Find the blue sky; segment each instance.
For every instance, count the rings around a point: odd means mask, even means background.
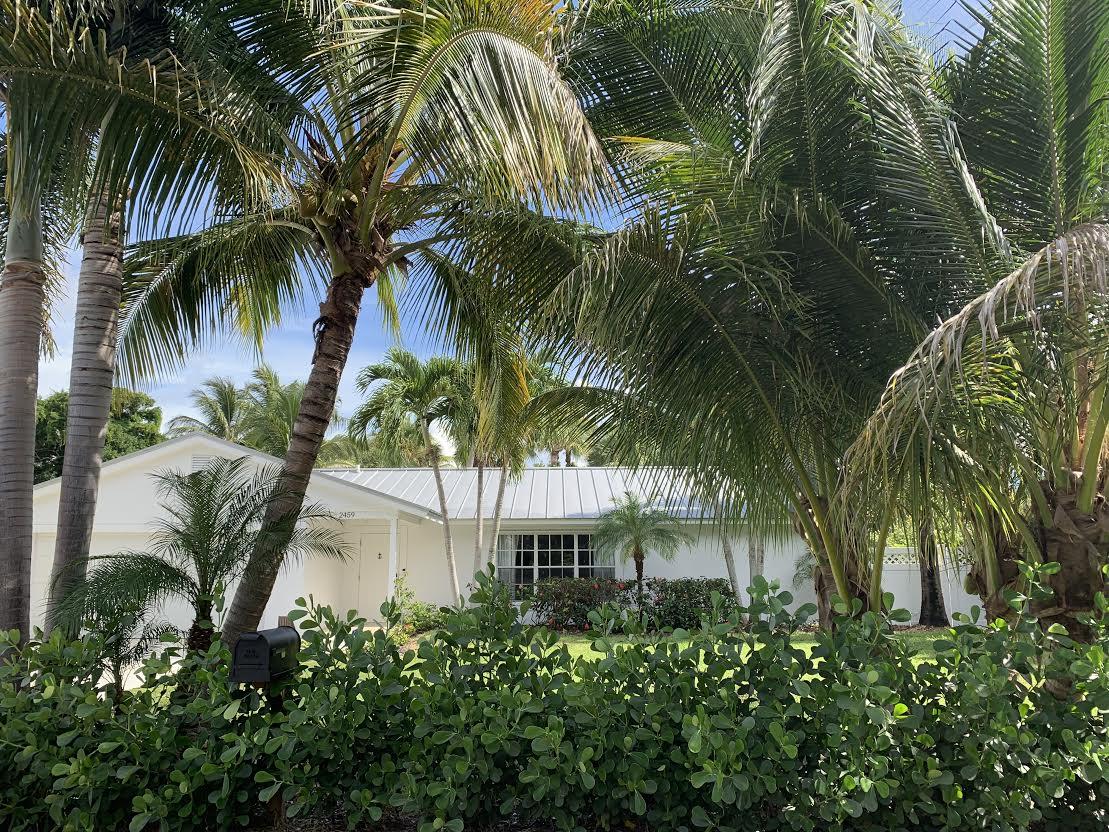
[[[162,407],[165,420],[190,411],[189,393],[205,379],[215,375],[229,376],[242,382],[247,380],[259,357],[234,343],[216,344],[194,355],[185,369],[146,388]],[[312,350],[311,325],[315,317],[313,307],[289,311],[282,326],[270,333],[261,358],[275,368],[283,379],[307,378]],[[352,381],[360,368],[379,359],[394,340],[386,331],[372,291],[367,295],[341,391],[340,413],[349,414],[360,400]],[[76,274],[80,254],[71,250],[66,268],[68,291],[54,311],[55,336],[59,347],[58,356],[40,364],[40,394],[68,387]],[[933,36],[942,43],[958,33],[957,23],[968,19],[956,0],[904,0],[905,18],[920,31]],[[422,355],[434,351],[434,343],[410,315],[402,318],[402,336],[404,345]]]

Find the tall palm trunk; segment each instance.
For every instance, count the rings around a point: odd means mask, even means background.
[[[818,613],[818,622],[821,629],[831,630],[833,626],[833,618],[832,597],[835,592],[835,584],[831,574],[831,570],[817,557],[813,570],[814,593],[816,597]]]
[[[921,626],[946,627],[950,624],[946,611],[940,574],[939,553],[930,521],[924,521],[919,529],[918,542],[918,562],[921,586],[921,601],[918,622]]]
[[[476,488],[477,492],[475,520],[475,539],[473,573],[474,579],[484,566],[482,560],[484,552],[484,541],[483,537],[484,527],[484,474],[485,468],[484,461],[480,456],[477,460],[477,479]]]
[[[559,460],[560,449],[554,448],[549,450],[549,463],[551,467],[558,467],[560,463]]]
[[[4,268],[0,288],[0,518],[4,524],[0,538],[0,629],[19,629],[21,641],[28,638],[30,626],[30,585],[33,521],[33,478],[38,367],[45,305],[41,210],[36,200],[28,212],[14,212],[9,221]]]
[[[1074,489],[1045,490],[1053,521],[1049,524],[1039,523],[1036,529],[1044,562],[1058,564],[1057,571],[1043,577],[1043,581],[1051,593],[1032,602],[1032,610],[1045,628],[1057,623],[1065,627],[1070,638],[1083,643],[1091,643],[1097,631],[1087,620],[1098,615],[1097,594],[1109,592],[1109,584],[1102,569],[1109,560],[1109,542],[1104,531],[1109,527],[1109,505],[1102,499],[1095,500],[1091,511],[1083,511]]]
[[[749,538],[748,543],[748,552],[749,580],[753,581],[754,577],[763,575],[765,567],[765,542],[761,537],[752,534]]]
[[[741,600],[741,592],[740,585],[736,568],[734,555],[729,536],[724,531],[723,536],[723,553],[726,566],[732,591],[737,601]]]
[[[59,504],[57,533],[46,622],[47,633],[59,624],[55,614],[58,604],[84,579],[97,499],[103,451],[111,409],[119,313],[122,291],[123,249],[122,202],[102,192],[90,196],[82,239],[83,250],[75,314],[65,448]]]
[[[503,503],[508,475],[508,464],[502,464],[500,468],[500,475],[492,519],[492,532],[488,552],[487,563],[495,562],[497,547],[500,533],[503,510]]]
[[[348,358],[364,293],[374,282],[382,266],[384,250],[372,256],[365,256],[365,267],[358,270],[348,267],[332,277],[315,326],[316,345],[310,374],[305,387],[274,497],[270,502],[263,523],[272,532],[261,538],[245,569],[224,623],[222,637],[231,646],[241,633],[257,629],[271,594],[295,520],[301,510],[313,469],[333,416],[340,380]]]
[[[462,595],[458,577],[454,553],[452,535],[450,527],[449,512],[438,454],[431,436],[427,418],[422,418],[420,424],[436,486],[441,511],[443,528],[445,553],[453,598],[457,601]]]

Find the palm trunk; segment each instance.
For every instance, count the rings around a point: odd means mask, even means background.
[[[484,522],[483,504],[484,500],[484,460],[480,458],[477,461],[477,505],[475,519],[475,539],[473,573],[475,581],[477,575],[484,567],[482,560],[484,552],[483,526]]]
[[[16,214],[9,219],[6,254],[0,290],[0,516],[4,527],[0,539],[0,629],[19,629],[21,642],[28,638],[30,626],[30,586],[33,522],[33,479],[38,367],[45,307],[41,214],[37,202],[28,216]]]
[[[736,568],[735,561],[730,539],[726,532],[723,535],[723,550],[724,558],[733,594],[737,601],[741,601],[741,594],[740,585]]]
[[[765,567],[765,543],[762,538],[752,534],[749,538],[748,543],[749,580],[753,581],[754,577],[763,575]]]
[[[223,640],[232,646],[240,634],[257,629],[263,615],[283,560],[284,551],[302,507],[312,472],[333,416],[340,380],[348,358],[364,292],[374,281],[381,265],[379,256],[361,275],[349,268],[333,277],[315,325],[316,343],[311,372],[304,389],[288,450],[285,457],[274,497],[269,503],[263,523],[272,533],[263,537],[249,559],[223,626]]]
[[[449,519],[449,514],[439,459],[430,432],[427,419],[423,418],[420,424],[434,477],[441,511],[444,537],[445,554],[453,597],[457,601],[462,595],[458,578]]]
[[[930,521],[924,521],[919,529],[918,542],[918,562],[921,586],[921,600],[918,624],[922,626],[943,627],[949,626],[950,622],[946,612],[940,573],[938,550]]]
[[[573,458],[573,453],[571,449],[567,448],[565,451],[564,464],[566,468],[574,467]]]
[[[559,467],[559,449],[551,449],[549,453],[549,463],[551,467]]]
[[[1044,629],[1058,623],[1065,627],[1070,638],[1086,645],[1094,640],[1097,628],[1088,621],[1098,616],[1097,594],[1109,592],[1109,584],[1101,568],[1109,561],[1109,544],[1103,531],[1109,527],[1109,506],[1102,498],[1095,501],[1092,512],[1084,512],[1079,508],[1076,494],[1070,490],[1049,491],[1045,489],[1048,503],[1052,510],[1051,526],[1039,525],[1038,530],[1044,563],[1058,563],[1058,571],[1043,577],[1043,582],[1050,591],[1049,597],[1032,600],[1031,607]]]
[[[215,631],[212,622],[212,603],[204,603],[196,612],[196,616],[186,636],[186,645],[188,650],[197,652],[206,653],[213,643]]]
[[[500,468],[500,476],[493,515],[492,533],[488,553],[487,563],[495,562],[497,547],[500,533],[503,509],[503,502],[509,470],[507,465],[503,464]]]
[[[833,628],[834,618],[833,620],[832,596],[835,591],[835,585],[828,568],[821,563],[818,558],[813,568],[814,593],[816,597],[818,613],[818,622],[821,629],[829,631]]]
[[[637,593],[637,604],[639,611],[640,624],[643,625],[645,621],[644,592],[644,552],[640,549],[637,546],[633,552],[633,559],[636,573]]]
[[[101,192],[90,198],[82,240],[83,250],[75,315],[64,460],[59,501],[58,525],[46,622],[47,634],[57,625],[56,607],[84,579],[92,532],[104,446],[111,409],[119,313],[121,304],[123,259],[122,203]]]

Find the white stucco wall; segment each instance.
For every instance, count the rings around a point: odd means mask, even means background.
[[[418,599],[441,605],[454,603],[444,553],[443,526],[435,520],[417,517],[404,508],[347,483],[321,478],[310,487],[310,497],[346,517],[341,526],[354,554],[346,563],[316,559],[286,565],[275,588],[261,626],[276,626],[277,618],[293,608],[298,597],[312,595],[316,602],[333,606],[341,615],[353,608],[372,621],[379,617],[379,608],[389,590],[388,569],[390,526],[396,529],[397,571]],[[150,529],[161,511],[150,472],[161,469],[189,470],[194,454],[220,451],[193,440],[166,443],[139,456],[135,460],[105,467],[91,550],[94,556],[125,550],[146,548]],[[36,488],[34,552],[32,566],[32,624],[42,624],[54,547],[58,491],[56,485]],[[645,567],[646,576],[677,577],[727,577],[720,538],[712,528],[694,527],[695,541],[670,562],[649,554]],[[765,542],[765,577],[793,593],[796,605],[814,600],[811,584],[793,587],[794,563],[805,547],[795,535]],[[915,619],[919,606],[919,574],[912,563],[887,563],[884,587],[895,595],[897,605],[909,609]],[[457,568],[464,594],[473,577],[475,528],[473,519],[455,519],[451,524]],[[592,529],[588,521],[532,521],[505,521],[502,533],[583,533]],[[978,599],[963,592],[961,573],[948,565],[943,580],[948,610],[968,611]],[[740,583],[745,589],[750,583],[747,536],[741,532],[732,543]],[[182,628],[190,623],[189,609],[176,602],[163,610],[163,617]],[[616,575],[627,578],[635,576],[632,563],[616,563]],[[493,527],[486,522],[486,551]],[[235,590],[232,585],[227,595],[228,603]]]
[[[401,570],[409,586],[421,599],[438,604],[450,604],[450,587],[447,575],[442,527],[431,522],[409,528],[402,555]],[[645,561],[645,575],[649,577],[701,577],[728,578],[720,536],[711,529],[694,527],[695,541],[670,562],[650,553]],[[766,544],[764,575],[768,580],[779,580],[784,588],[794,594],[796,606],[814,599],[811,586],[793,587],[793,563],[804,547],[800,539],[794,537],[781,542],[771,541]],[[451,524],[452,534],[460,581],[464,585],[471,581],[474,573],[474,544],[476,533],[474,521],[456,521]],[[591,524],[545,521],[503,523],[501,533],[589,533]],[[740,584],[745,588],[750,584],[747,537],[741,533],[732,543]],[[617,577],[634,578],[634,564],[617,562]]]

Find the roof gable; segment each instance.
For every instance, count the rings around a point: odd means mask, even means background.
[[[130,472],[140,472],[145,475],[164,468],[192,468],[196,458],[227,457],[247,457],[263,465],[280,465],[282,460],[269,454],[210,435],[198,432],[186,434],[116,458],[102,465],[102,479],[107,480],[126,475]],[[321,470],[315,470],[312,477],[312,486],[339,490],[347,493],[354,503],[364,502],[367,497],[383,502],[396,509],[419,517],[440,518],[437,510],[343,478],[333,476]],[[57,496],[62,478],[55,478],[35,485],[35,500],[47,499]]]

